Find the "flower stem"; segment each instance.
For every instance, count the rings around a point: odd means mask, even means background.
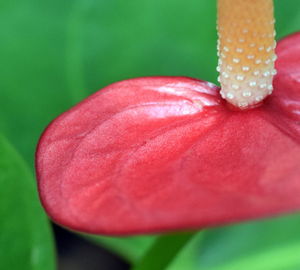
[[[131,270],[162,270],[167,268],[168,266],[176,256],[181,249],[186,245],[197,232],[183,232],[185,233],[180,233],[164,235],[160,236],[153,245],[150,249],[141,260],[141,261],[136,264]]]

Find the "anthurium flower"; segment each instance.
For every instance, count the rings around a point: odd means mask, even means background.
[[[76,230],[102,234],[132,234],[201,228],[300,210],[300,32],[279,41],[276,51],[278,58],[274,68],[274,45],[272,7],[272,0],[244,1],[234,1],[237,6],[231,5],[232,0],[219,0],[219,7],[219,65],[221,89],[211,83],[186,77],[144,77],[115,83],[97,92],[54,120],[43,133],[38,146],[36,158],[36,169],[41,200],[50,217],[58,223]],[[237,30],[229,30],[235,25],[226,23],[232,18],[236,18]],[[230,16],[239,11],[239,16]]]

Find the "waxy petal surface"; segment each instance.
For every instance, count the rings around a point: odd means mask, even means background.
[[[300,209],[300,118],[299,114],[300,92],[300,35],[296,34],[280,42],[277,49],[279,58],[277,63],[278,73],[274,81],[275,93],[261,107],[247,111],[231,111],[219,96],[219,89],[210,83],[183,77],[158,77],[133,79],[113,84],[96,93],[57,118],[50,124],[40,139],[36,159],[37,175],[41,199],[49,215],[58,223],[76,230],[102,234],[130,234],[158,232],[172,230],[199,228],[266,216]]]
[[[274,79],[274,86],[275,90],[268,103],[268,105],[273,112],[269,112],[274,115],[274,118],[278,120],[278,126],[284,123],[282,130],[287,132],[297,140],[299,141],[300,137],[300,32],[287,37],[278,43],[277,51],[278,59],[276,63],[276,67],[278,72]]]

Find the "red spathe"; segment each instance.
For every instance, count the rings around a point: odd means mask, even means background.
[[[199,228],[267,216],[300,209],[300,33],[291,36],[280,42],[277,49],[278,59],[276,64],[278,72],[274,80],[274,93],[260,107],[246,111],[231,111],[219,95],[219,88],[209,83],[185,77],[164,77],[140,78],[115,83],[99,91],[60,116],[50,124],[40,139],[36,157],[37,176],[40,194],[43,204],[51,218],[61,225],[85,232],[104,234],[133,234]]]

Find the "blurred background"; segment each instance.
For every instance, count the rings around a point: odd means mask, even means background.
[[[216,4],[214,0],[126,0],[10,0],[0,2],[0,60],[0,185],[0,269],[87,270],[99,269],[108,270],[128,269],[142,257],[155,241],[158,236],[147,236],[120,238],[80,235],[51,224],[45,215],[38,201],[34,173],[34,156],[36,144],[42,131],[52,119],[92,93],[113,82],[135,77],[165,75],[194,77],[216,83]],[[207,230],[196,235],[169,265],[168,270],[192,270],[196,269],[217,270],[300,270],[300,215],[284,217]],[[275,0],[277,39],[300,29],[300,0]]]

